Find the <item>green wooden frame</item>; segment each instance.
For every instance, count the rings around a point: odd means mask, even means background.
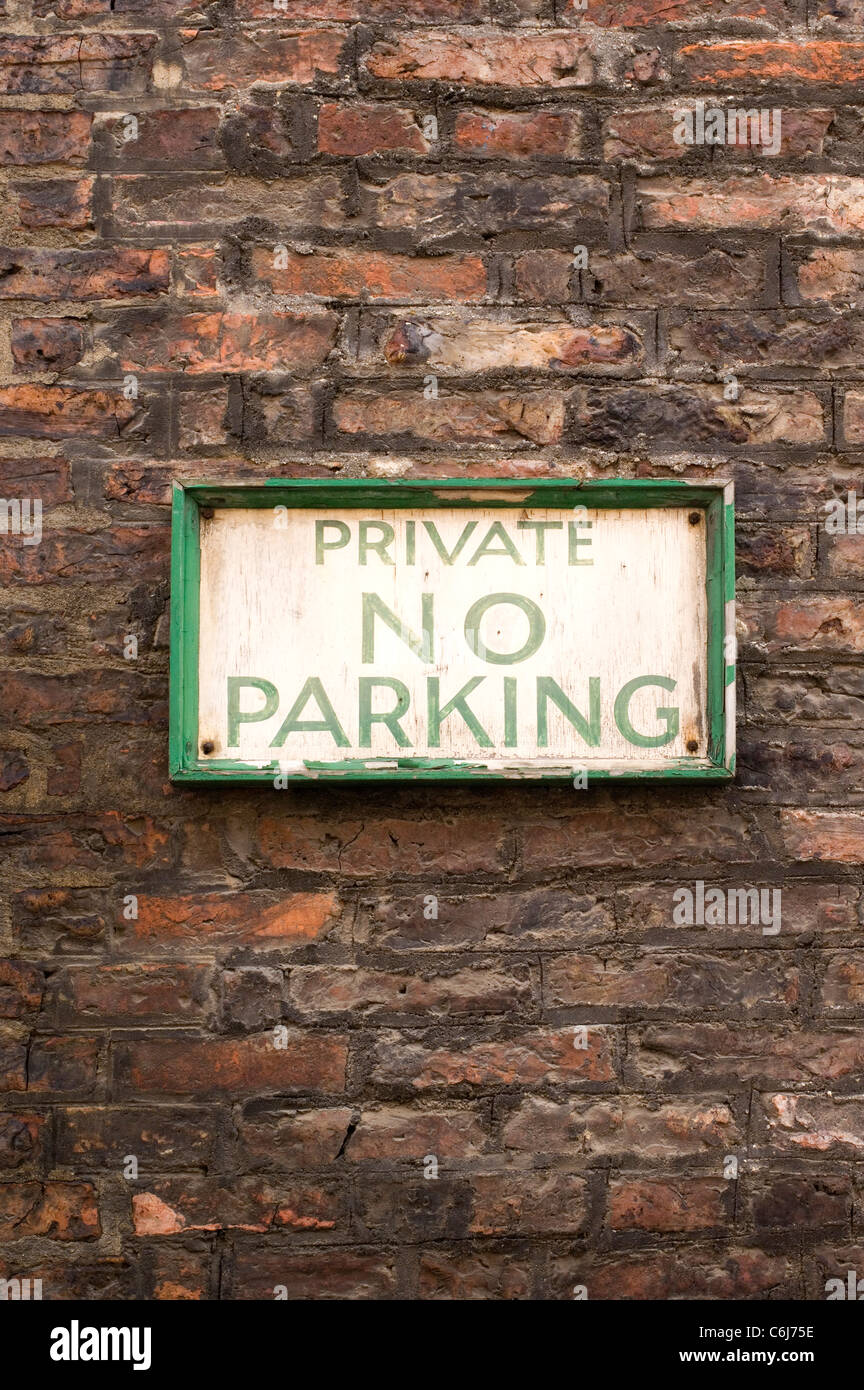
[[[660,479],[571,481],[511,479],[463,479],[451,481],[303,480],[270,479],[252,485],[211,482],[174,486],[172,521],[170,686],[170,774],[176,782],[272,782],[280,771],[278,758],[264,768],[233,760],[201,758],[198,751],[198,668],[200,556],[200,512],[202,508],[374,508],[385,509],[462,506],[572,508],[579,505],[595,508],[691,507],[705,511],[707,554],[708,654],[708,758],[674,758],[660,768],[624,770],[588,769],[588,779],[719,781],[735,776],[734,496],[732,483],[707,483]],[[571,780],[573,763],[540,769],[514,759],[512,768],[489,768],[479,761],[380,757],[305,764],[305,771],[280,774],[288,781],[303,783],[312,780],[391,781],[396,780]]]

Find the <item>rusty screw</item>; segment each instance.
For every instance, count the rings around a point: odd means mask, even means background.
[[[694,739],[687,740],[686,746],[687,752],[692,754],[698,752],[698,741]]]
[[[201,744],[202,752],[206,755],[211,754],[214,750],[215,746],[213,742],[208,740]]]
[[[689,523],[692,525],[697,525],[700,523],[702,514],[697,511],[689,513]]]
[[[200,510],[200,518],[208,520],[213,519],[214,515],[214,509],[211,507],[202,507]]]

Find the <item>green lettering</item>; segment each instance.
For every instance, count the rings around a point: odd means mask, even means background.
[[[511,593],[494,593],[477,600],[469,609],[464,620],[464,632],[468,645],[474,654],[490,664],[506,665],[519,663],[535,653],[544,640],[546,628],[544,615],[538,605],[525,596]],[[497,604],[510,604],[522,610],[529,619],[529,635],[524,645],[513,654],[495,652],[486,647],[479,635],[480,622],[488,609]]]
[[[350,531],[348,525],[342,521],[332,520],[316,520],[315,525],[316,565],[324,564],[324,551],[342,548],[348,544],[350,537]],[[335,529],[339,532],[339,539],[328,543],[324,538],[325,530],[328,526]]]
[[[233,748],[239,746],[239,724],[265,721],[274,715],[278,708],[279,697],[277,688],[271,682],[261,678],[228,676],[227,681],[227,746]],[[244,686],[259,690],[265,695],[265,705],[259,710],[245,713],[240,711],[240,691]]]
[[[676,688],[676,682],[666,677],[654,675],[646,675],[632,680],[624,685],[616,698],[614,706],[614,716],[617,727],[626,740],[637,747],[658,747],[666,745],[677,736],[679,728],[679,711],[677,707],[656,707],[656,718],[665,720],[666,732],[662,734],[653,736],[640,734],[634,729],[629,716],[630,701],[637,690],[647,686],[657,686],[671,692]]]
[[[392,565],[395,563],[387,552],[387,546],[393,541],[395,534],[394,529],[390,524],[380,521],[374,521],[360,520],[359,525],[359,564],[366,566],[367,551],[375,552],[385,564]],[[369,528],[377,528],[381,533],[379,540],[369,540]]]
[[[407,686],[399,679],[385,678],[359,677],[359,747],[368,747],[372,745],[371,728],[373,723],[384,723],[400,747],[408,747],[410,742],[398,722],[407,711],[410,704],[410,695]],[[372,699],[374,687],[380,687],[392,690],[396,695],[396,705],[392,710],[385,712],[372,712]]]
[[[467,704],[467,697],[486,678],[482,675],[471,678],[444,707],[440,707],[440,681],[437,677],[427,677],[428,731],[428,742],[430,747],[440,747],[440,730],[442,721],[457,710],[480,747],[493,747],[493,742]]]
[[[600,679],[596,677],[589,678],[589,716],[587,720],[575,707],[555,680],[549,677],[539,676],[537,680],[537,737],[538,747],[548,747],[548,716],[547,703],[550,698],[589,746],[598,746],[600,739],[601,708],[600,703]]]
[[[376,593],[362,593],[362,664],[371,664],[374,660],[375,628],[375,616],[379,617],[422,662],[429,663],[433,660],[434,629],[434,594],[423,593],[421,599],[422,640],[413,630],[408,628]]]
[[[499,520],[492,525],[469,563],[469,567],[477,564],[478,560],[486,555],[497,557],[506,556],[522,567],[525,563],[514,543]],[[493,540],[500,540],[503,548],[492,548]]]
[[[338,747],[349,747],[350,743],[337,717],[320,679],[312,676],[305,683],[276,735],[270,744],[271,748],[282,747],[288,734],[294,732],[311,732],[320,731],[329,732]],[[310,698],[314,698],[323,717],[319,720],[301,720],[299,717]]]

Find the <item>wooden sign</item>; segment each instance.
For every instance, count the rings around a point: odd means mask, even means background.
[[[596,777],[623,776],[724,778],[734,773],[734,581],[732,486],[656,481],[565,483],[551,481],[374,482],[369,481],[274,481],[252,487],[202,484],[175,490],[172,579],[172,774],[176,780],[226,779],[288,781],[315,778],[570,778],[577,787]]]

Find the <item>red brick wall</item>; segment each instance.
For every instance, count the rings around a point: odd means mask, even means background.
[[[416,1298],[636,1297],[824,1297],[825,1278],[864,1267],[860,1165],[864,1134],[860,889],[864,842],[864,542],[824,531],[824,502],[864,486],[864,173],[864,9],[854,0],[589,0],[585,14],[564,0],[291,0],[283,12],[264,0],[7,0],[0,54],[0,493],[44,502],[43,543],[0,537],[3,897],[0,906],[0,1274],[43,1278],[44,1297],[197,1298],[305,1297]],[[172,478],[279,476],[669,476],[735,478],[739,506],[740,777],[724,788],[354,787],[172,789],[167,778],[168,495]],[[671,130],[680,97],[783,110],[781,150],[677,146]],[[783,928],[674,926],[672,892],[700,878],[712,886],[781,886]]]

